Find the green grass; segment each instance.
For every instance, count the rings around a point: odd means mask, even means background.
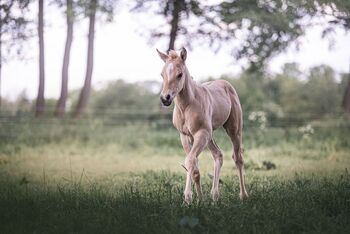
[[[218,204],[212,204],[210,197],[211,180],[207,174],[212,173],[213,163],[210,154],[206,149],[200,157],[200,167],[205,198],[201,203],[194,202],[189,208],[182,203],[185,172],[180,165],[184,160],[184,155],[177,132],[171,127],[140,124],[110,125],[98,120],[75,121],[44,119],[39,121],[34,119],[26,119],[11,125],[0,123],[0,233],[350,233],[350,177],[348,170],[350,163],[350,151],[349,126],[325,127],[323,122],[313,124],[316,132],[311,136],[304,138],[296,128],[269,128],[263,131],[247,127],[244,132],[244,153],[246,165],[246,183],[250,198],[244,202],[239,201],[239,187],[234,164],[231,158],[232,146],[222,130],[215,134],[218,143],[224,152],[224,163],[222,171],[221,198]],[[276,165],[276,169],[268,170],[262,165],[265,160]]]
[[[203,185],[206,197],[202,203],[193,203],[189,208],[182,205],[183,174],[150,171],[142,174],[133,174],[122,185],[111,177],[98,180],[88,180],[83,176],[76,180],[67,179],[55,185],[43,180],[39,183],[25,182],[2,177],[1,182],[0,201],[1,211],[0,216],[2,233],[146,233],[302,233],[347,233],[350,229],[350,175],[344,171],[341,175],[330,177],[323,177],[296,175],[287,181],[281,180],[277,177],[269,177],[247,176],[247,187],[250,194],[250,199],[242,203],[238,198],[238,184],[236,178],[225,177],[221,190],[222,196],[219,204],[212,204],[209,198],[210,180],[204,179]]]

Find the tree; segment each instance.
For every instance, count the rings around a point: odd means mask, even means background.
[[[345,30],[350,31],[350,1],[346,0],[318,0],[318,8],[321,12],[322,14],[327,15],[334,17],[329,21],[330,25],[337,25],[343,27]],[[345,112],[346,112],[350,114],[350,76],[349,76],[342,102],[342,106]],[[327,29],[323,32],[331,32],[333,28],[325,28]]]
[[[10,50],[15,46],[17,54],[20,54],[22,50],[22,42],[30,36],[30,32],[27,27],[28,23],[30,22],[27,18],[25,14],[28,8],[30,0],[2,0],[0,3],[0,109],[1,107],[1,86],[2,76],[1,78],[2,70],[2,66],[10,56]],[[20,14],[14,14],[15,11],[19,11]],[[5,51],[2,49],[6,49]]]
[[[282,74],[286,76],[287,77],[295,79],[299,79],[301,78],[303,73],[302,72],[300,69],[300,65],[297,63],[293,62],[291,63],[287,63],[283,65],[282,70]]]
[[[67,31],[65,47],[62,69],[62,75],[61,92],[59,100],[57,102],[55,113],[56,116],[61,117],[64,115],[66,104],[68,93],[68,71],[70,58],[70,54],[73,37],[73,27],[75,14],[74,13],[73,0],[66,0],[66,17]]]
[[[87,63],[85,80],[83,88],[80,94],[77,106],[75,111],[74,116],[78,116],[82,113],[86,106],[90,95],[91,87],[91,82],[93,67],[93,60],[95,31],[95,21],[97,4],[97,0],[92,0],[90,1],[89,10],[89,23],[88,42],[88,46]]]
[[[214,30],[217,30],[219,36],[215,35],[214,40],[221,40],[231,42],[234,46],[232,49],[232,53],[236,59],[248,61],[249,66],[249,70],[254,71],[263,69],[269,59],[273,56],[287,48],[290,44],[304,34],[306,25],[302,20],[305,16],[306,9],[311,9],[307,0],[274,0],[270,1],[252,0],[235,0],[237,1],[224,2],[212,7],[211,11],[216,12],[216,19],[208,22],[214,25]],[[309,10],[308,15],[314,15],[315,11]]]
[[[106,86],[100,90],[93,92],[91,100],[89,103],[93,114],[103,116],[109,116],[116,117],[113,114],[130,112],[140,114],[149,114],[157,110],[158,97],[156,99],[157,94],[152,92],[147,86],[147,83],[143,82],[133,83],[127,83],[122,80],[118,80],[113,82],[109,82]]]
[[[303,6],[298,5],[307,13],[305,14],[310,14],[310,12],[319,16],[327,17],[328,23],[324,27],[322,34],[322,37],[326,37],[328,34],[333,33],[336,26],[341,27],[348,31],[350,30],[350,1],[346,0],[317,0],[315,1],[310,1]],[[348,83],[348,84],[343,97],[342,106],[345,112],[350,113],[350,77]]]
[[[96,14],[98,10],[107,15],[107,21],[111,21],[113,18],[113,12],[115,4],[115,1],[111,0],[91,0],[87,1],[81,1],[80,3],[83,8],[86,9],[86,14],[89,18],[88,46],[86,73],[84,84],[80,94],[76,108],[73,114],[76,117],[80,116],[84,111],[88,102],[91,90],[91,84],[93,68],[94,49],[95,29]]]
[[[341,102],[339,93],[340,89],[339,85],[336,81],[335,77],[336,77],[334,70],[330,67],[325,65],[322,65],[314,67],[310,69],[307,83],[305,84],[304,101],[309,104],[308,111],[314,113],[318,115],[322,115],[339,111]]]
[[[347,84],[344,94],[342,104],[343,109],[348,113],[350,113],[350,71],[347,77]]]
[[[45,83],[45,68],[44,47],[44,0],[38,0],[38,27],[39,47],[39,85],[37,98],[36,103],[36,117],[40,116],[44,113],[45,101],[44,95]]]
[[[335,26],[342,27],[346,30],[350,31],[350,1],[346,0],[318,0],[314,1],[302,0],[273,0],[269,1],[253,0],[235,0],[237,1],[224,2],[212,7],[211,12],[216,12],[216,16],[213,19],[208,21],[218,33],[214,34],[207,34],[214,40],[219,41],[234,41],[237,36],[242,43],[237,45],[237,40],[232,53],[237,60],[247,60],[249,64],[249,71],[263,70],[267,62],[273,56],[280,53],[299,38],[305,34],[305,30],[315,24],[319,17],[328,20],[328,24],[324,25],[322,36],[323,37],[334,31]],[[350,79],[343,98],[342,105],[345,111],[350,113]],[[310,23],[306,23],[305,16]],[[217,16],[220,20],[214,20]],[[215,35],[214,39],[211,35]]]
[[[137,0],[136,4],[133,8],[133,11],[140,12],[148,10],[153,8],[154,14],[163,16],[166,20],[166,26],[157,27],[151,30],[150,39],[168,38],[168,51],[175,49],[175,43],[179,35],[184,36],[187,40],[187,46],[190,47],[192,39],[193,33],[191,33],[189,25],[186,25],[184,19],[188,19],[193,16],[197,18],[202,17],[204,7],[200,3],[200,1],[194,0],[164,0],[160,1],[152,0]],[[171,30],[166,31],[167,27]]]

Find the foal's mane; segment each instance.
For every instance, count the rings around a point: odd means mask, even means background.
[[[179,57],[176,51],[172,50],[170,50],[168,54],[169,59],[172,60],[176,60],[178,57],[179,59]]]

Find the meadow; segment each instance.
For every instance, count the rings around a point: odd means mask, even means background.
[[[9,117],[0,119],[0,233],[7,233],[350,233],[350,176],[348,171],[350,164],[350,126],[348,117],[311,122],[312,132],[304,131],[298,126],[279,127],[270,125],[263,129],[248,124],[244,130],[244,150],[247,190],[251,197],[243,203],[238,196],[239,190],[235,167],[231,157],[231,144],[222,129],[215,133],[218,145],[224,150],[224,163],[222,171],[221,198],[217,204],[213,204],[210,198],[211,178],[213,163],[209,150],[205,150],[200,157],[200,167],[205,198],[202,202],[195,202],[188,207],[182,203],[185,172],[180,164],[184,161],[184,154],[176,130],[166,121],[154,123],[103,120],[99,119],[59,119],[47,118],[37,119],[29,117],[15,118]]]

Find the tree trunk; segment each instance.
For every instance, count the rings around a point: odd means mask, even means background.
[[[345,92],[343,99],[342,106],[345,112],[350,114],[350,74],[349,72],[348,82]]]
[[[2,23],[0,20],[0,112],[2,108],[2,94],[1,90],[2,86],[1,87],[2,77]],[[0,19],[1,21],[1,16]]]
[[[174,50],[175,44],[176,39],[179,27],[180,16],[182,1],[184,0],[174,0],[173,7],[171,24],[171,28],[169,37],[170,37],[169,43],[168,52],[171,50]]]
[[[62,69],[62,75],[61,92],[60,97],[57,103],[55,112],[55,116],[60,117],[64,116],[66,106],[66,102],[68,94],[68,72],[70,57],[71,46],[73,38],[73,21],[74,23],[73,5],[72,0],[66,0],[67,12],[66,11],[67,33],[65,47],[63,62]]]
[[[45,78],[44,49],[44,44],[43,29],[44,25],[43,12],[44,8],[43,4],[43,0],[38,0],[39,6],[39,11],[38,15],[39,21],[38,25],[39,45],[39,85],[38,94],[36,102],[36,116],[41,116],[44,112],[45,101],[44,96]]]
[[[78,117],[83,113],[85,109],[90,95],[91,87],[91,82],[93,67],[93,62],[94,44],[95,16],[96,14],[97,0],[91,0],[90,5],[89,25],[88,42],[88,48],[87,63],[85,80],[84,85],[81,91],[76,109],[74,113],[74,117]]]

